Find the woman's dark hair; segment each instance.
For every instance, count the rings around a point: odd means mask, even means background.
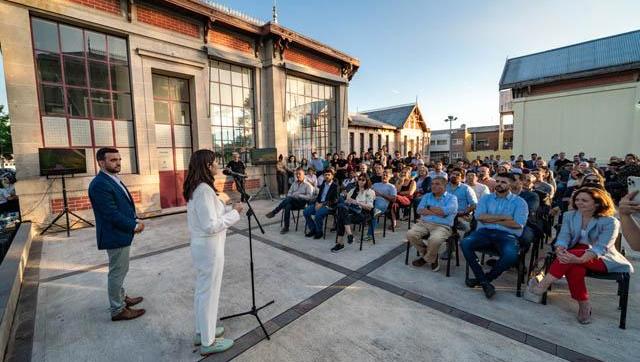
[[[279,162],[280,161],[283,161],[283,156],[281,153],[278,157]]]
[[[215,154],[213,151],[206,149],[202,149],[193,153],[190,159],[187,176],[186,176],[183,187],[183,196],[186,201],[191,199],[194,191],[201,183],[205,183],[211,187],[217,192],[214,185],[214,179],[209,168],[215,161]]]
[[[365,183],[364,188],[366,190],[371,188],[372,184],[370,179],[366,174],[362,174],[357,177],[357,180],[361,179],[359,178],[363,178],[365,179]],[[356,182],[356,188],[359,188],[359,183]]]
[[[614,203],[611,197],[608,192],[599,188],[593,187],[581,187],[574,192],[571,198],[571,205],[574,210],[578,210],[577,209],[575,202],[577,196],[582,193],[586,193],[589,194],[596,204],[596,208],[593,215],[594,217],[613,216],[615,213],[615,208]]]

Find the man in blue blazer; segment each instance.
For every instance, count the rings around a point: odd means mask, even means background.
[[[303,212],[306,222],[307,229],[310,231],[305,234],[305,236],[309,237],[313,236],[315,240],[322,238],[323,234],[324,218],[338,205],[338,187],[337,182],[334,181],[335,172],[333,168],[329,166],[323,173],[324,181],[319,190],[315,203],[308,206]],[[315,215],[315,220],[313,219],[312,215]]]
[[[138,318],[145,313],[145,309],[136,309],[130,308],[143,301],[143,297],[130,298],[124,294],[123,282],[129,268],[129,253],[134,234],[142,232],[145,225],[137,220],[133,198],[126,187],[117,176],[121,169],[121,158],[118,150],[114,148],[101,148],[95,155],[101,170],[89,185],[89,196],[95,217],[97,244],[99,250],[106,250],[109,258],[108,291],[112,321],[127,320]]]

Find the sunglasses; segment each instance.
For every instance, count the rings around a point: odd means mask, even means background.
[[[365,181],[367,180],[363,178],[359,178],[358,181]]]

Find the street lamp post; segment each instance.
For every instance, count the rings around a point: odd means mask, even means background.
[[[449,163],[451,163],[452,159],[452,135],[451,137],[452,131],[452,126],[453,122],[457,120],[457,117],[451,116],[451,115],[444,119],[444,122],[448,122],[449,124]]]

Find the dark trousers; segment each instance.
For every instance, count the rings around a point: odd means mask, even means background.
[[[310,233],[317,235],[323,235],[324,218],[331,212],[331,209],[325,206],[323,206],[316,211],[315,202],[306,207],[303,213],[304,216]],[[313,216],[315,216],[315,220],[314,220]]]
[[[301,199],[293,198],[288,196],[272,211],[277,214],[279,211],[284,210],[284,228],[289,228],[290,222],[290,215],[292,210],[297,210],[306,208],[307,201]]]
[[[287,173],[277,173],[277,177],[278,193],[279,195],[283,195],[286,194],[287,177]]]
[[[365,219],[365,215],[362,213],[356,213],[352,212],[345,206],[340,205],[336,212],[336,227],[338,236],[344,236],[345,232],[345,225],[351,225],[360,223]],[[367,212],[366,210],[362,212]]]
[[[508,233],[504,231],[482,228],[474,232],[462,240],[461,247],[465,258],[469,266],[472,270],[476,278],[480,283],[493,281],[500,275],[511,267],[516,264],[518,258],[519,248],[519,242],[517,237],[513,234]],[[496,250],[500,257],[489,273],[485,274],[482,267],[479,263],[475,252],[484,250],[485,249],[491,249]]]

